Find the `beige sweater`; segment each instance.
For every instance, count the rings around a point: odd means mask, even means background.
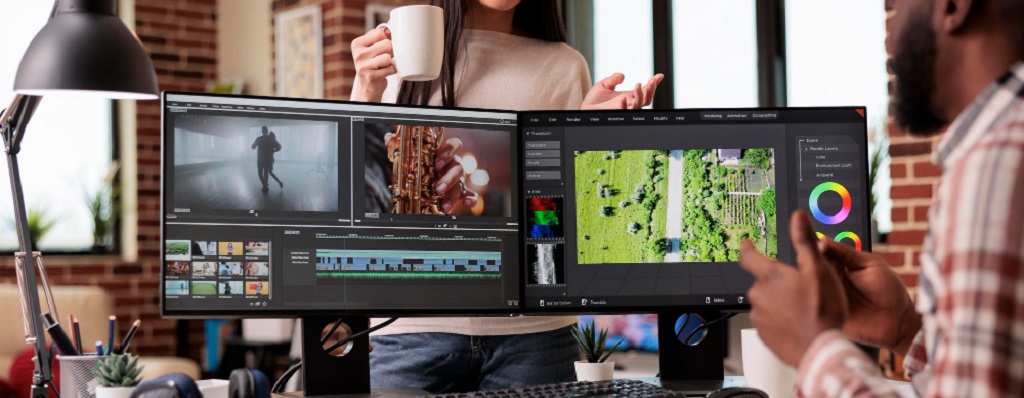
[[[463,37],[465,45],[458,58],[456,72],[456,104],[461,107],[514,110],[556,110],[579,109],[584,97],[591,87],[588,65],[582,55],[564,43],[556,43],[490,31],[466,30]],[[403,318],[378,332],[377,335],[431,332],[471,335],[501,335],[534,333],[548,331],[574,324],[578,319],[573,316],[538,316],[534,317],[416,318]],[[388,78],[388,86],[383,96],[383,102],[396,103],[399,86],[397,79],[393,76]],[[441,90],[436,89],[429,105],[441,105]]]

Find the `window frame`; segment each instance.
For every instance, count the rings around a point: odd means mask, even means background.
[[[785,0],[755,0],[757,26],[756,27],[758,56],[758,95],[760,107],[783,107],[787,105],[785,14]],[[593,76],[594,47],[593,0],[562,0],[569,43],[587,59]],[[652,4],[653,46],[653,65],[655,71],[674,71],[673,30],[672,0],[650,0]],[[673,74],[667,72],[654,97],[652,109],[673,109],[675,105],[675,95]]]

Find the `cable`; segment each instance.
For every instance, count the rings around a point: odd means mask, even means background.
[[[47,383],[49,386],[51,390],[55,395],[57,398],[61,398],[61,396],[59,392],[56,388],[53,382],[52,381]]]
[[[737,315],[737,313],[727,313],[713,320],[703,324],[695,329],[689,333],[683,341],[683,343],[689,345],[694,346],[698,344],[703,340],[703,336],[694,344],[689,343],[694,336],[698,333],[702,331],[706,330],[711,326],[728,319],[733,317]]]
[[[320,341],[321,346],[322,345],[326,343],[331,335],[333,335],[343,322],[343,318],[339,318],[333,325],[327,333],[323,335]]]
[[[384,328],[398,320],[398,318],[394,317],[373,327],[345,338],[324,350],[329,353],[343,346],[356,339]],[[281,393],[290,379],[302,366],[301,360],[284,372],[278,380],[272,387],[271,392],[276,394]],[[328,338],[341,324],[343,319],[339,318],[325,336],[321,338],[321,344],[325,344]]]

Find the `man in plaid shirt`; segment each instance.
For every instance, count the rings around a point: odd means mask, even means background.
[[[741,253],[741,265],[757,278],[748,295],[752,305],[750,316],[762,339],[782,360],[799,368],[799,392],[806,397],[896,397],[874,362],[852,345],[851,340],[886,348],[907,356],[905,364],[919,397],[1024,397],[1024,61],[1024,0],[897,0],[887,45],[893,52],[890,68],[895,75],[895,120],[913,134],[930,135],[950,124],[933,159],[944,170],[929,215],[929,227],[921,256],[922,270],[916,309],[899,277],[880,257],[855,251],[829,240],[817,241],[806,212],[793,214],[790,231],[797,254],[797,267],[789,267],[759,254],[748,241]]]

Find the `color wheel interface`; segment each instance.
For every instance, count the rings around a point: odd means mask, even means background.
[[[865,193],[865,183],[862,176],[865,165],[861,160],[864,148],[850,137],[838,136],[799,136],[797,140],[797,163],[800,207],[809,210],[820,239],[826,237],[846,244],[858,250],[864,250],[864,241],[869,226],[864,224],[864,219],[869,212],[862,203]]]

